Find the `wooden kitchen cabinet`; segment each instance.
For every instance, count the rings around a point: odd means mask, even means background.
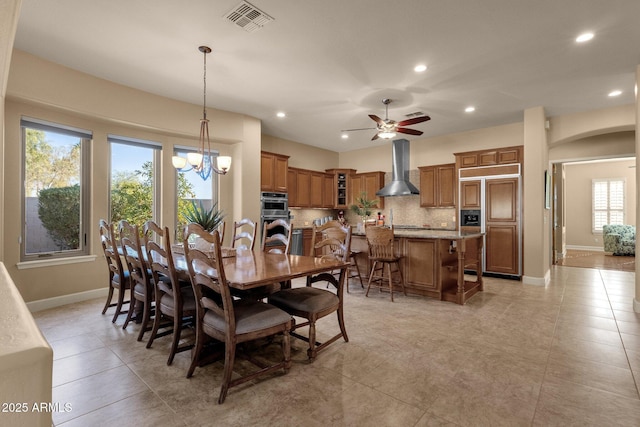
[[[448,164],[420,167],[418,168],[420,172],[420,206],[425,207],[456,207],[456,192],[457,182],[455,168],[455,164]]]
[[[334,198],[332,207],[336,209],[348,209],[352,201],[352,191],[351,176],[357,172],[352,169],[327,169],[326,173],[333,176],[333,189],[332,194]]]
[[[481,181],[477,180],[472,181],[461,181],[460,184],[461,210],[477,209],[481,209]]]
[[[523,163],[523,146],[515,146],[513,147],[506,147],[494,149],[468,152],[462,153],[455,153],[457,168],[463,168],[485,166],[501,165],[508,164]]]
[[[288,168],[287,175],[288,197],[288,203],[289,207],[298,207],[297,200],[297,171],[292,168]]]
[[[311,256],[311,248],[313,229],[311,228],[305,228],[304,227],[302,237],[303,235],[303,255],[307,256]]]
[[[406,281],[414,291],[418,293],[440,298],[440,288],[438,278],[438,240],[413,238],[406,238],[404,244],[404,256],[403,260],[404,266],[403,273]]]
[[[323,185],[322,196],[323,200],[322,207],[327,208],[335,208],[335,176],[329,173],[325,173],[323,176]]]
[[[309,193],[310,207],[315,208],[319,208],[323,207],[324,200],[323,196],[324,182],[324,173],[315,171],[310,171],[309,174],[310,185],[309,188]]]
[[[303,169],[293,168],[289,168],[288,175],[288,180],[291,184],[291,191],[289,191],[289,207],[300,207],[307,208],[311,206],[310,193],[310,185],[311,171]]]
[[[519,237],[519,215],[518,208],[519,182],[518,178],[499,178],[497,179],[487,179],[485,184],[486,200],[485,214],[486,234],[486,271],[511,275],[519,275],[520,269],[519,263],[521,243]]]
[[[266,152],[262,151],[261,154],[261,191],[282,192],[288,192],[288,160],[289,156]]]
[[[384,187],[384,172],[378,171],[374,172],[370,172],[355,174],[351,176],[351,190],[352,200],[351,204],[354,204],[356,198],[360,197],[361,193],[365,191],[367,199],[378,199],[378,204],[373,208],[377,208],[381,209],[384,208],[384,198],[376,195],[377,191]]]

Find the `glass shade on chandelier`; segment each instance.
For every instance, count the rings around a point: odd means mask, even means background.
[[[382,131],[378,133],[378,137],[384,139],[390,139],[395,137],[396,136],[396,132],[390,131]]]
[[[212,172],[224,175],[229,171],[231,164],[231,157],[227,156],[216,156],[216,166],[213,166],[211,151],[207,114],[206,113],[206,55],[212,51],[208,46],[200,46],[199,49],[203,54],[204,58],[204,74],[203,117],[200,122],[199,148],[197,152],[193,152],[187,153],[187,157],[175,156],[172,157],[172,164],[178,171],[183,172],[194,170],[203,180],[207,180]]]

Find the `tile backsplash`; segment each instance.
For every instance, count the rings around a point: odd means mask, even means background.
[[[385,197],[385,209],[378,210],[386,217],[386,224],[390,224],[391,218],[391,211],[393,211],[393,224],[398,225],[426,226],[430,228],[456,230],[455,213],[455,208],[426,208],[420,207],[420,195],[414,195],[410,196],[403,196]],[[328,209],[291,209],[291,214],[294,215],[293,221],[296,226],[312,225],[314,219],[329,216],[337,218],[338,210]],[[345,217],[350,224],[355,224],[361,219],[347,208],[345,212]],[[419,188],[419,170],[410,170],[410,181]],[[385,176],[385,183],[390,182],[392,173],[388,172]],[[374,212],[371,219],[375,219],[378,211]]]

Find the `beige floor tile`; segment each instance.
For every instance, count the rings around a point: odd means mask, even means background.
[[[628,361],[624,349],[620,346],[614,346],[580,339],[555,337],[553,343],[551,350],[551,356],[560,358],[565,357],[581,359],[607,364],[621,368],[628,368]]]
[[[555,378],[549,377],[543,385],[533,422],[533,426],[564,426],[568,425],[581,426],[635,426],[640,425],[640,401],[636,399],[626,398],[619,395]]]
[[[92,334],[81,334],[58,340],[49,342],[54,352],[54,360],[59,359],[104,347],[106,346],[99,338]]]
[[[53,387],[63,384],[99,373],[123,365],[123,362],[112,351],[107,348],[102,347],[89,351],[55,360],[53,368]]]
[[[611,331],[577,324],[565,323],[559,323],[556,328],[554,335],[560,339],[577,339],[596,342],[613,346],[623,347],[620,335],[617,331]]]
[[[640,321],[636,322],[630,322],[618,320],[617,322],[620,332],[623,333],[632,335],[636,335],[640,336]]]

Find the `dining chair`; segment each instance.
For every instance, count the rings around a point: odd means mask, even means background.
[[[369,277],[365,296],[367,297],[372,283],[381,289],[388,287],[390,294],[391,301],[394,302],[393,291],[394,281],[401,285],[404,294],[406,297],[406,291],[404,283],[404,279],[400,266],[400,261],[402,256],[397,253],[394,244],[394,229],[383,226],[372,226],[366,228],[365,232],[369,250],[369,259],[372,265]],[[397,273],[397,278],[393,279],[393,273]],[[395,270],[390,269],[392,265],[395,266]],[[386,280],[387,286],[382,285]]]
[[[223,403],[230,388],[252,380],[261,375],[282,369],[287,373],[291,365],[290,354],[290,331],[292,322],[291,315],[269,304],[260,301],[236,300],[232,297],[223,266],[219,233],[215,230],[212,236],[197,224],[187,224],[185,234],[185,243],[190,235],[196,235],[213,245],[213,255],[202,252],[196,249],[190,249],[188,243],[183,244],[190,278],[196,298],[196,344],[192,356],[192,361],[186,377],[191,378],[196,367],[200,362],[206,336],[224,343],[225,353],[223,380],[218,400],[219,404]],[[261,369],[231,380],[238,344],[280,334],[283,336],[282,343],[283,360],[268,366],[247,355],[247,359]]]
[[[263,252],[276,253],[282,253],[289,254],[291,249],[292,227],[288,222],[282,219],[278,219],[269,223],[265,222],[263,228],[261,249]],[[278,230],[279,227],[283,230]]]
[[[234,221],[232,240],[232,247],[237,249],[244,248],[253,251],[255,245],[256,227],[256,223],[247,218],[245,218],[239,221]]]
[[[150,348],[157,337],[172,334],[172,343],[168,359],[167,366],[172,364],[175,354],[193,348],[193,344],[179,345],[183,327],[192,325],[195,314],[195,299],[190,281],[180,280],[175,267],[171,246],[169,231],[168,227],[161,228],[153,221],[147,221],[144,225],[143,232],[145,248],[154,285],[155,303],[155,313],[153,325],[146,347]],[[173,328],[158,334],[162,321],[168,318],[173,322]]]
[[[122,311],[123,305],[131,302],[124,300],[126,291],[131,289],[131,285],[129,271],[124,269],[121,258],[118,252],[114,229],[112,223],[107,223],[104,219],[99,219],[99,230],[100,238],[109,273],[109,288],[106,302],[102,312],[103,316],[109,307],[116,307],[112,322],[114,324],[119,314],[125,314],[129,311]],[[116,303],[112,303],[114,290],[118,290],[118,298]]]
[[[306,319],[304,323],[293,323],[291,335],[310,343],[307,355],[310,362],[314,361],[318,352],[341,337],[348,343],[348,338],[344,322],[343,309],[343,292],[349,260],[351,237],[351,228],[333,220],[319,226],[314,225],[312,239],[312,250],[315,256],[322,258],[338,259],[344,262],[345,266],[341,271],[337,278],[332,273],[321,273],[314,276],[308,276],[306,280],[306,286],[281,290],[269,296],[268,302],[294,316]],[[326,316],[337,311],[338,324],[341,332],[322,343],[316,342],[316,320]],[[330,290],[313,287],[313,283],[327,282],[337,289],[335,293]],[[301,335],[293,331],[308,325],[309,327],[308,337]],[[319,242],[315,241],[317,235],[324,236]],[[331,228],[335,228],[335,232],[325,232]]]
[[[348,293],[349,291],[349,279],[358,277],[362,288],[364,288],[363,281],[360,272],[357,257],[361,252],[357,250],[350,249],[349,256],[349,260],[350,264],[348,270],[348,274],[346,278],[346,283],[345,288]],[[324,234],[324,238],[336,238],[343,241],[345,232],[341,229],[335,226],[335,224],[329,224],[320,232]],[[333,248],[336,250],[338,248]]]
[[[140,237],[138,226],[130,224],[127,220],[121,220],[118,224],[118,230],[120,237],[121,250],[128,268],[131,279],[132,292],[130,308],[123,327],[125,330],[133,316],[135,310],[136,314],[136,323],[140,323],[141,327],[138,335],[137,340],[141,341],[145,332],[150,328],[148,326],[153,308],[154,294],[151,272],[147,264],[145,253],[142,247]]]

